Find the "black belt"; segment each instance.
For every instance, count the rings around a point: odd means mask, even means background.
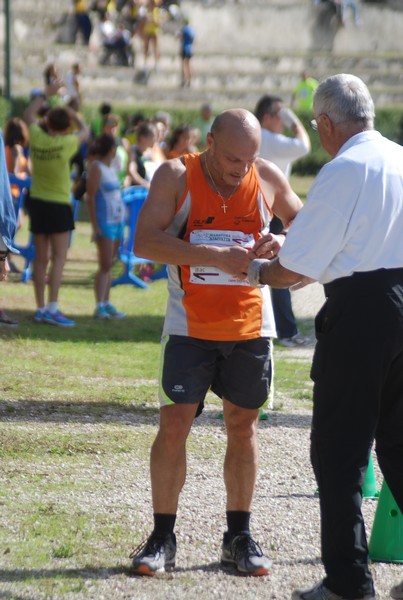
[[[328,283],[324,284],[324,289],[326,298],[336,293],[351,292],[365,295],[369,293],[379,292],[383,289],[389,289],[396,285],[403,285],[403,268],[387,269],[383,268],[377,270],[365,272],[354,272],[351,276],[340,278]]]

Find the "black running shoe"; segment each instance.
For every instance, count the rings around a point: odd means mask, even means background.
[[[167,569],[175,567],[176,545],[176,538],[174,534],[164,534],[152,533],[148,539],[137,547],[131,554],[132,564],[129,569],[130,573],[141,575],[152,576],[163,572]]]
[[[273,562],[265,556],[260,547],[252,538],[250,532],[242,532],[231,537],[226,531],[223,538],[221,564],[226,567],[230,566],[235,567],[241,574],[255,576],[264,576],[269,574],[269,570]]]

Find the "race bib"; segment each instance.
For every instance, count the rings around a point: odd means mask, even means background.
[[[222,247],[228,247],[238,245],[245,248],[253,248],[255,241],[253,234],[245,234],[244,232],[220,230],[193,230],[190,234],[189,242],[193,244],[212,245]],[[250,286],[248,279],[240,279],[215,267],[199,266],[190,266],[190,283],[198,284]]]
[[[107,222],[110,224],[114,224],[119,223],[123,221],[123,213],[124,207],[123,203],[120,189],[108,191],[107,216]]]

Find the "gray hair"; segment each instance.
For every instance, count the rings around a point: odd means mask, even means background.
[[[325,112],[335,124],[348,121],[354,122],[363,121],[363,129],[372,129],[374,124],[375,112],[373,100],[367,87],[361,79],[351,74],[339,74],[331,76],[322,81],[316,90],[314,97],[314,104],[316,116]]]

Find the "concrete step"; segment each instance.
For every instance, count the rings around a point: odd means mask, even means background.
[[[264,92],[279,93],[288,99],[300,73],[305,68],[318,79],[336,72],[353,72],[367,82],[378,105],[402,103],[403,74],[401,68],[403,52],[403,14],[373,5],[362,5],[364,26],[358,30],[353,27],[335,28],[333,23],[321,25],[322,9],[305,0],[182,0],[181,7],[196,29],[195,55],[192,61],[195,73],[192,89],[179,89],[180,68],[177,39],[174,34],[178,25],[172,22],[161,37],[161,57],[159,73],[152,73],[146,85],[134,81],[135,69],[99,65],[99,35],[95,32],[90,47],[54,43],[57,33],[55,25],[62,14],[72,10],[71,0],[58,0],[57,5],[46,0],[15,0],[11,3],[12,19],[12,95],[28,95],[32,87],[42,87],[44,66],[50,62],[55,62],[63,76],[74,62],[79,62],[83,67],[82,87],[86,101],[97,102],[110,99],[122,103],[174,103],[180,106],[198,106],[205,100],[213,101],[215,105],[239,104],[251,107]],[[142,66],[142,49],[140,40],[135,38],[136,71]],[[5,16],[0,12],[0,43],[4,30],[1,20]],[[4,58],[4,48],[1,44],[0,59]]]
[[[401,55],[386,55],[382,57],[378,55],[337,56],[315,53],[258,55],[224,55],[206,52],[196,55],[193,60],[195,89],[237,89],[244,92],[251,89],[290,91],[295,84],[297,73],[306,67],[312,75],[319,79],[336,72],[353,72],[364,79],[369,86],[392,88],[403,83],[403,73],[401,69]],[[12,77],[14,94],[28,94],[31,88],[41,86],[44,66],[50,60],[57,63],[62,75],[66,73],[72,63],[78,61],[83,65],[82,87],[84,91],[93,88],[98,91],[118,86],[131,87],[135,75],[134,69],[115,66],[98,64],[100,52],[77,46],[58,45],[52,47],[53,54],[46,52],[47,47],[37,48],[35,54],[31,53],[27,45],[20,45],[18,58],[14,61]],[[165,48],[162,54],[158,73],[153,73],[146,88],[176,89],[179,83],[180,61],[176,52],[167,52]],[[142,54],[137,51],[136,71],[142,66]]]

